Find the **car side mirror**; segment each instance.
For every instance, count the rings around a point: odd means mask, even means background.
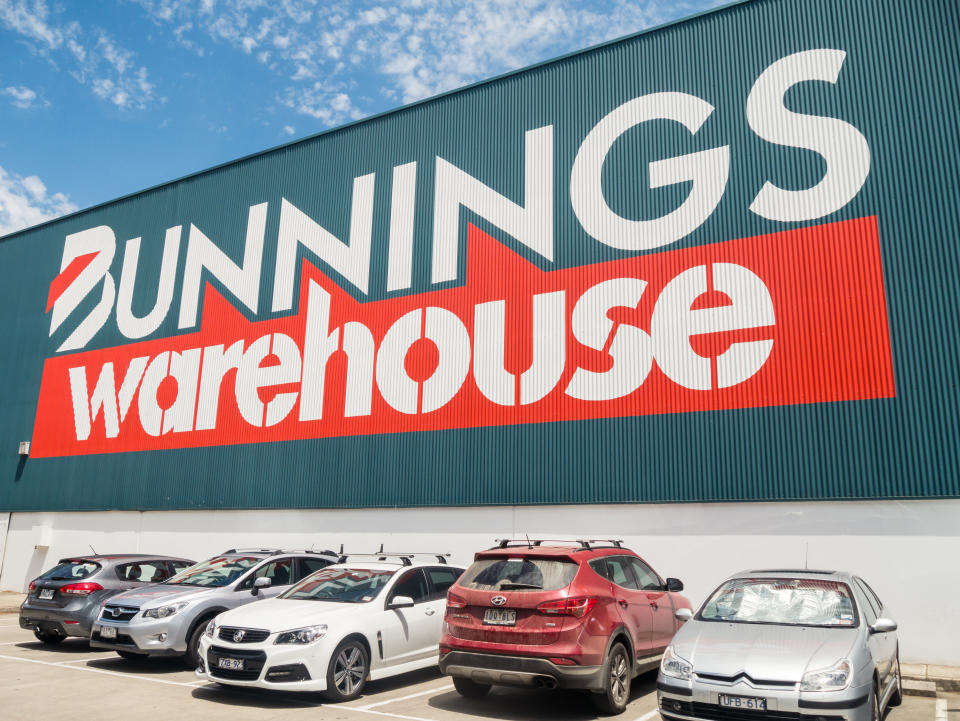
[[[255,579],[251,593],[255,596],[258,595],[260,589],[270,587],[272,584],[272,579],[265,577],[262,577]]]
[[[693,618],[693,614],[691,610],[687,608],[677,608],[674,613],[675,618],[684,623],[692,619]]]
[[[871,634],[892,632],[897,630],[898,626],[894,620],[888,618],[882,617],[876,620],[869,628]]]
[[[388,602],[388,608],[395,609],[405,608],[414,606],[414,602],[413,598],[406,596],[395,596]]]
[[[666,578],[667,592],[678,592],[683,590],[684,586],[683,582],[676,578]]]

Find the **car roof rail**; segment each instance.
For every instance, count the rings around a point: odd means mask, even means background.
[[[376,558],[380,561],[386,561],[387,558],[400,558],[400,563],[404,566],[408,566],[412,565],[414,557],[421,556],[431,556],[437,559],[440,564],[447,565],[447,558],[451,555],[448,553],[414,552],[401,552],[385,551],[382,543],[380,549],[374,553],[345,553],[342,544],[339,553],[338,564],[346,563],[348,558],[364,557],[367,558]]]
[[[264,553],[273,555],[284,552],[280,549],[254,548],[232,548],[225,551],[220,555],[243,553]]]
[[[513,547],[525,547],[530,548],[541,547],[544,543],[570,545],[579,546],[579,550],[590,550],[598,546],[598,544],[605,544],[604,547],[622,548],[623,543],[622,539],[579,539],[575,540],[567,539],[531,539],[528,537],[524,539],[494,539],[497,544],[496,548],[503,549]]]

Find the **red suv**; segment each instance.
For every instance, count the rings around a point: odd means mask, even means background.
[[[677,578],[662,579],[645,561],[618,541],[501,541],[497,547],[477,553],[473,564],[448,591],[444,631],[440,643],[440,670],[451,677],[459,694],[469,697],[483,697],[493,684],[590,690],[598,710],[616,715],[625,709],[633,676],[657,668],[661,656],[680,624],[674,614],[678,608],[692,609],[688,600],[678,593],[684,586]]]

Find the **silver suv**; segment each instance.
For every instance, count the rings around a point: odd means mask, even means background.
[[[199,663],[198,647],[200,638],[208,622],[221,612],[258,600],[275,597],[306,576],[336,562],[339,554],[332,552],[231,549],[224,553],[188,568],[161,584],[140,590],[133,590],[111,597],[103,606],[92,628],[90,646],[97,648],[113,649],[124,658],[183,655],[188,666],[194,669]]]

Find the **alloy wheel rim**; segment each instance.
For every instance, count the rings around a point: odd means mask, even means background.
[[[618,653],[611,662],[611,689],[614,699],[618,705],[622,704],[626,696],[628,680],[627,677],[627,666],[625,658],[622,653]]]
[[[359,648],[351,646],[342,650],[337,657],[334,670],[334,681],[338,690],[345,695],[350,695],[358,688],[364,676],[363,671],[362,656]]]

